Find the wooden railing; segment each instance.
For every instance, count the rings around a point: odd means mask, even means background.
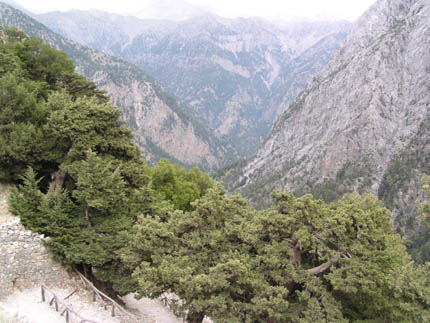
[[[98,323],[98,322],[86,319],[81,316],[71,308],[67,305],[60,301],[56,294],[49,290],[46,286],[42,285],[41,288],[41,297],[43,302],[44,302],[50,299],[49,304],[50,306],[54,305],[56,311],[61,312],[61,316],[65,316],[66,322],[71,323]]]
[[[81,273],[77,272],[78,275],[85,288],[91,292],[94,303],[98,299],[102,301],[104,305],[105,311],[111,306],[111,315],[114,316],[116,315],[116,311],[122,315],[126,316],[127,320],[126,322],[135,323],[139,323],[140,321],[136,316],[123,309],[121,306],[108,296],[99,290],[84,276]]]

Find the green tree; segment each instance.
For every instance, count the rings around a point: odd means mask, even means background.
[[[152,176],[152,187],[154,191],[161,195],[163,199],[171,201],[175,209],[186,211],[190,211],[192,208],[191,203],[205,195],[209,188],[213,187],[215,185],[215,181],[208,175],[202,172],[196,167],[189,171],[177,165],[172,164],[166,159],[162,159],[157,163]]]
[[[409,238],[408,245],[408,250],[412,256],[414,260],[420,263],[424,263],[430,261],[430,202],[421,202],[417,201],[418,204],[417,219],[416,223],[417,225],[413,233]],[[426,198],[430,197],[430,175],[424,175],[422,179],[422,187],[425,193]]]
[[[10,200],[10,209],[12,213],[20,216],[23,224],[34,231],[44,234],[51,238],[47,243],[57,257],[67,263],[83,269],[87,274],[114,286],[118,292],[123,293],[133,291],[135,283],[131,276],[131,272],[122,266],[115,251],[125,246],[125,241],[119,238],[119,232],[130,230],[136,219],[136,214],[146,210],[146,205],[151,198],[152,192],[145,187],[131,188],[120,174],[121,166],[114,167],[112,162],[97,156],[94,152],[88,151],[86,159],[75,163],[68,170],[70,176],[76,179],[74,189],[70,192],[64,189],[59,191],[52,187],[46,194],[42,193],[39,187],[40,180],[32,169],[28,170],[22,184],[12,194]]]
[[[165,206],[163,210],[159,208],[155,214],[141,214],[133,231],[127,236],[128,246],[120,252],[123,261],[131,268],[136,269],[134,275],[139,285],[138,292],[140,296],[156,297],[167,291],[174,291],[185,303],[178,304],[178,311],[188,311],[187,322],[201,322],[205,314],[210,313],[213,319],[226,319],[230,322],[241,322],[233,310],[235,305],[233,299],[239,299],[246,296],[247,285],[252,283],[245,280],[250,270],[246,253],[241,253],[241,228],[252,214],[243,198],[236,196],[225,197],[223,189],[218,185],[208,191],[204,197],[193,204],[194,210],[186,215],[181,211],[174,211],[171,206]]]
[[[138,284],[138,292],[140,296],[156,297],[167,291],[173,291],[183,301],[179,305],[180,309],[188,312],[188,322],[200,322],[206,314],[216,321],[241,322],[412,322],[424,322],[429,313],[429,297],[428,280],[419,281],[428,271],[428,267],[416,267],[407,255],[401,237],[394,233],[388,210],[372,195],[348,194],[334,204],[328,205],[307,195],[297,198],[287,192],[274,195],[276,207],[258,212],[251,211],[244,200],[237,196],[225,197],[222,188],[209,189],[207,195],[193,204],[194,210],[188,213],[170,211],[169,216],[162,219],[156,215],[141,215],[129,237],[129,243],[120,253],[125,264],[133,271]],[[412,287],[407,287],[406,283],[413,283]]]
[[[261,212],[257,220],[257,225],[252,232],[255,248],[263,260],[260,268],[276,285],[281,284],[289,289],[289,315],[283,317],[284,322],[296,322],[316,320],[322,322],[341,322],[345,320],[355,322],[411,322],[411,317],[415,317],[413,322],[424,322],[429,310],[427,283],[413,280],[418,270],[424,272],[428,269],[416,268],[411,262],[401,238],[394,231],[390,218],[390,212],[373,195],[346,194],[338,202],[328,205],[320,201],[316,201],[309,195],[298,198],[289,193],[285,192],[280,194],[275,194],[276,209]],[[419,300],[410,295],[401,294],[407,288],[400,287],[399,274],[410,278],[409,283],[419,285]],[[406,277],[401,283],[407,283]]]
[[[0,180],[17,180],[25,171],[29,165],[38,171],[43,157],[43,141],[44,135],[41,126],[46,115],[43,103],[38,101],[37,96],[37,85],[31,81],[27,81],[20,76],[19,72],[14,71],[5,73],[0,78]]]
[[[0,46],[0,132],[0,180],[16,181],[21,185],[11,198],[11,209],[14,214],[20,215],[25,226],[50,237],[49,244],[58,257],[70,264],[87,269],[88,274],[95,273],[103,280],[118,286],[118,290],[129,290],[133,284],[130,273],[123,269],[114,251],[124,246],[124,241],[118,239],[119,232],[130,230],[138,213],[146,209],[145,204],[153,193],[148,187],[151,173],[140,155],[140,151],[132,141],[132,133],[120,119],[120,110],[107,102],[107,98],[95,86],[73,71],[73,65],[64,54],[49,47],[36,38],[28,37],[16,30],[9,30],[1,37]],[[29,165],[32,169],[26,172]]]
[[[427,226],[430,226],[430,202],[424,202],[420,204],[420,211],[421,223],[422,223]],[[424,175],[422,179],[422,187],[424,190],[427,197],[430,197],[430,176],[428,175]]]
[[[20,220],[25,226],[34,231],[44,230],[43,229],[48,222],[39,217],[38,207],[39,207],[43,200],[43,195],[40,191],[39,185],[40,181],[35,172],[30,166],[21,178],[22,182],[17,189],[13,190],[9,199],[9,208],[10,212],[20,216]]]
[[[13,54],[18,60],[20,66],[24,72],[27,79],[38,82],[42,91],[38,91],[38,95],[46,99],[50,91],[64,89],[75,99],[79,97],[96,97],[102,104],[108,101],[104,91],[98,90],[94,83],[86,80],[84,77],[74,72],[74,66],[72,61],[66,57],[65,53],[54,49],[48,45],[44,44],[42,40],[32,36],[28,37],[25,33],[14,28],[6,28],[3,32],[3,36],[0,37],[3,41],[3,50]]]
[[[72,191],[72,195],[76,200],[77,203],[83,207],[88,227],[92,227],[97,221],[97,215],[104,216],[110,213],[116,214],[122,212],[126,207],[126,203],[125,188],[126,184],[120,173],[119,167],[114,168],[111,161],[107,161],[100,157],[90,150],[86,150],[86,159],[75,163],[67,168],[68,174],[74,178],[76,182],[76,188]]]
[[[19,181],[19,177],[24,174],[26,167],[30,166],[43,177],[43,181],[49,181],[54,172],[57,172],[62,159],[70,148],[60,139],[59,146],[51,132],[50,126],[45,124],[52,118],[51,112],[59,113],[60,107],[55,105],[58,101],[59,93],[48,102],[48,98],[56,91],[63,91],[63,95],[68,97],[62,103],[79,101],[81,107],[90,97],[94,105],[104,106],[108,99],[93,83],[74,72],[74,67],[71,61],[67,59],[64,53],[57,51],[42,43],[40,39],[29,37],[15,29],[5,29],[0,36],[0,180],[7,181]],[[115,111],[110,116],[116,120],[117,125],[109,124],[116,130],[123,131],[118,120],[119,111],[111,106],[110,110]],[[130,147],[130,132],[124,133]],[[117,134],[120,141],[121,135]]]

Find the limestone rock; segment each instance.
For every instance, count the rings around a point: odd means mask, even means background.
[[[330,198],[335,198],[341,193],[354,190],[378,193],[384,175],[394,159],[417,138],[429,138],[429,132],[421,131],[429,114],[430,96],[430,19],[430,3],[426,0],[378,0],[353,26],[344,46],[336,53],[330,62],[285,111],[276,122],[268,138],[249,162],[228,179],[229,188],[243,191],[255,202],[261,193],[267,194],[273,189],[280,190],[287,189],[299,193],[312,192],[325,198],[329,190],[336,191]]]

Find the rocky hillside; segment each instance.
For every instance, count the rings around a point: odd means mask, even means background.
[[[430,64],[430,3],[425,0],[379,0],[355,23],[343,47],[333,58],[328,65],[306,88],[278,119],[269,137],[259,149],[257,154],[243,167],[230,171],[225,178],[231,189],[242,191],[255,202],[262,202],[259,198],[274,189],[279,190],[287,189],[300,193],[310,192],[327,200],[334,200],[344,192],[354,190],[371,192],[380,196],[394,211],[395,216],[413,214],[416,207],[415,200],[419,196],[420,179],[423,171],[430,171],[428,156],[430,135],[428,124],[430,109]]]
[[[253,153],[270,130],[276,117],[280,112],[280,104],[284,101],[284,106],[293,100],[311,78],[318,73],[343,42],[349,29],[349,22],[298,22],[278,26],[262,19],[255,18],[226,19],[209,13],[181,21],[143,20],[95,11],[72,11],[64,13],[55,12],[37,16],[39,20],[57,32],[78,42],[136,64],[160,81],[167,90],[182,99],[209,123],[219,138],[228,138],[243,157]]]
[[[123,108],[123,118],[129,125],[135,129],[136,140],[142,149],[144,157],[152,163],[161,157],[167,157],[174,161],[187,165],[197,165],[206,169],[217,168],[234,155],[233,149],[212,135],[207,126],[190,113],[186,107],[175,97],[165,92],[159,84],[136,66],[83,46],[58,35],[27,15],[5,4],[0,3],[0,26],[12,26],[21,29],[27,33],[41,38],[55,48],[65,51],[74,62],[77,67],[77,71],[96,83],[99,87],[107,91],[113,103]]]

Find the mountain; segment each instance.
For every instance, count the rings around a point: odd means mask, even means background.
[[[429,119],[430,115],[430,36],[430,3],[425,0],[379,0],[355,23],[343,47],[323,70],[286,109],[276,122],[269,136],[251,159],[243,166],[230,170],[224,178],[230,189],[241,191],[256,203],[268,203],[261,200],[259,196],[268,196],[269,191],[287,189],[300,194],[309,192],[327,200],[334,200],[345,192],[355,190],[377,194],[392,210],[397,223],[404,224],[416,211],[416,198],[422,198],[421,181],[422,174],[430,171],[429,149],[430,145]]]
[[[298,22],[278,26],[260,18],[227,19],[208,13],[182,21],[144,20],[96,11],[49,12],[36,18],[60,34],[88,46],[136,64],[160,81],[167,90],[183,100],[215,129],[217,136],[231,141],[242,157],[251,155],[269,132],[277,115],[281,112],[279,104],[291,102],[311,78],[318,73],[343,42],[349,29],[349,22]]]
[[[22,6],[17,2],[13,0],[3,0],[2,2],[13,7],[14,8],[19,10],[32,17],[33,13]]]
[[[192,4],[181,0],[153,0],[143,8],[135,12],[129,12],[129,15],[132,15],[142,19],[157,19],[172,20],[177,21],[184,20],[210,12],[209,8]]]
[[[112,102],[123,109],[123,117],[127,124],[135,129],[135,139],[141,148],[145,158],[151,162],[155,162],[161,157],[166,157],[181,164],[191,166],[197,165],[205,169],[217,168],[227,161],[234,154],[234,150],[227,143],[222,142],[212,134],[207,126],[190,113],[188,108],[175,97],[164,91],[161,85],[136,66],[73,42],[53,32],[40,23],[23,13],[3,3],[0,3],[0,26],[11,26],[21,29],[28,34],[42,38],[45,42],[57,49],[65,51],[70,59],[74,61],[77,71],[95,83],[101,88],[106,90]]]

